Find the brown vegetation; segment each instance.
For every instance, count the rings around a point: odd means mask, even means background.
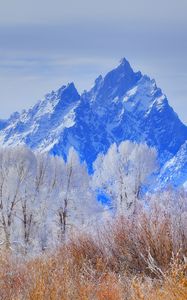
[[[138,299],[149,300],[187,300],[187,266],[186,262],[187,240],[184,230],[179,226],[174,227],[172,216],[168,213],[163,213],[155,208],[151,213],[141,212],[134,218],[129,219],[124,217],[120,217],[112,223],[106,224],[104,229],[100,230],[97,236],[86,234],[80,236],[73,239],[59,249],[51,253],[45,253],[39,257],[24,261],[23,259],[10,253],[6,255],[2,253],[0,259],[0,299],[13,300],[20,300],[24,299],[33,300],[53,300],[57,299],[64,300],[134,300]]]

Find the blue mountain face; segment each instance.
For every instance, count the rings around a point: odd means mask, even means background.
[[[159,182],[158,186],[160,187],[164,187],[168,185],[172,185],[176,187],[181,185],[187,182],[187,140],[180,148],[176,155],[166,162],[164,166],[161,169],[159,176]]]
[[[182,157],[181,169],[177,170],[178,174],[177,184],[187,180],[187,175],[186,164],[187,158],[186,147],[181,152],[181,148],[187,140],[187,128],[180,120],[177,115],[169,105],[166,97],[157,86],[155,81],[140,72],[134,72],[129,63],[126,59],[123,59],[118,67],[111,71],[103,78],[100,76],[96,79],[95,84],[91,90],[79,95],[73,83],[64,86],[55,92],[46,95],[45,99],[37,103],[34,107],[27,111],[20,113],[14,113],[0,129],[0,144],[7,145],[12,145],[25,144],[33,149],[41,151],[47,151],[53,154],[63,156],[65,159],[69,149],[72,145],[78,152],[81,159],[86,161],[90,172],[92,169],[92,163],[100,152],[106,152],[109,146],[114,142],[119,143],[124,140],[129,140],[137,142],[145,142],[151,146],[156,147],[163,173],[168,179],[171,172],[176,172],[176,169],[167,169],[167,163],[172,160],[179,161],[178,157]],[[175,175],[172,180],[175,181]]]

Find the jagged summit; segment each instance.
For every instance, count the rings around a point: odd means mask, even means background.
[[[135,85],[142,76],[141,72],[134,72],[129,63],[126,59],[123,59],[119,65],[104,76],[104,79],[101,75],[96,79],[94,87],[87,94],[87,96],[92,98],[93,101],[99,101],[104,99],[108,100],[105,102],[109,102],[112,99],[116,97],[120,97],[124,95],[127,91]]]
[[[129,140],[137,142],[146,142],[147,144],[156,148],[158,152],[160,164],[166,175],[169,168],[170,175],[173,170],[167,163],[172,160],[181,162],[181,175],[183,179],[180,181],[180,169],[178,171],[177,182],[187,181],[187,175],[186,164],[187,156],[184,155],[185,147],[181,148],[185,143],[187,139],[187,128],[180,120],[169,104],[167,98],[157,86],[155,80],[151,79],[140,72],[134,72],[128,61],[124,57],[118,66],[109,72],[103,78],[101,75],[96,79],[93,87],[90,91],[86,91],[80,96],[73,82],[47,94],[45,98],[30,109],[21,113],[15,113],[4,123],[0,127],[0,145],[12,145],[25,144],[33,149],[41,151],[47,151],[56,155],[62,155],[65,159],[71,145],[77,150],[81,159],[86,161],[90,171],[92,170],[92,163],[100,152],[106,152],[109,146],[114,142],[119,143],[124,140]],[[181,154],[183,162],[180,161]]]
[[[126,57],[124,57],[120,59],[120,65],[126,65],[126,63],[129,67],[130,65],[130,64],[128,60],[127,61]]]
[[[117,67],[118,70],[123,70],[124,73],[133,72],[133,70],[128,60],[124,57],[124,58],[121,59],[118,66]]]

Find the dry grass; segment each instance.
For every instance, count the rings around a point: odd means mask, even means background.
[[[52,253],[44,254],[37,258],[24,262],[23,260],[9,254],[6,255],[2,254],[0,258],[0,299],[13,300],[53,300],[57,299],[64,300],[136,300],[140,299],[147,300],[187,300],[187,265],[185,261],[186,249],[186,245],[187,241],[183,231],[174,232],[173,222],[170,215],[159,211],[159,213],[156,208],[152,213],[140,212],[135,219],[130,219],[123,217],[118,218],[113,224],[109,223],[99,233],[97,238],[90,235],[83,235],[76,238]],[[176,235],[181,242],[179,243],[175,241]]]

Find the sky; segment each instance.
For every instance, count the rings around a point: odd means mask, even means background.
[[[183,122],[187,124],[187,0],[159,0],[155,1],[149,0],[96,0],[92,1],[86,0],[31,0],[0,0],[0,118],[6,118],[12,113],[32,106],[47,93],[73,81],[80,92],[91,87],[96,77],[107,72],[119,64],[121,58],[126,57],[135,71],[141,70],[142,73],[148,75],[156,80],[157,84],[167,96],[170,103]]]

